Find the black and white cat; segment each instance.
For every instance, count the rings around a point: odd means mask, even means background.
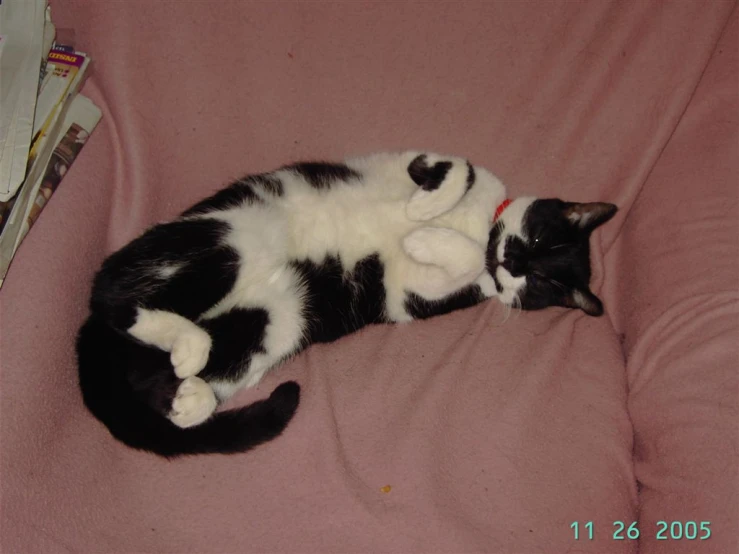
[[[294,382],[283,383],[266,399],[240,409],[216,412],[217,405],[242,387],[255,386],[267,371],[314,343],[329,342],[369,324],[411,321],[465,308],[492,297],[527,310],[555,306],[578,308],[593,316],[602,314],[602,304],[589,289],[590,271],[589,238],[591,231],[615,215],[616,206],[604,203],[583,204],[525,198],[507,201],[504,186],[494,175],[459,158],[413,152],[378,154],[341,163],[298,163],[266,174],[247,176],[193,207],[172,222],[155,226],[109,257],[94,279],[90,317],[81,328],[77,344],[80,383],[85,404],[116,438],[133,447],[170,457],[185,454],[245,451],[282,433],[299,404],[299,386]]]

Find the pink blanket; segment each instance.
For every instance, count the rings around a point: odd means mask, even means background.
[[[513,553],[556,552],[735,553],[739,545],[738,337],[737,278],[739,267],[737,12],[735,2],[574,2],[422,3],[112,2],[60,0],[52,3],[58,28],[75,29],[77,46],[95,57],[94,73],[84,89],[103,109],[103,120],[21,248],[0,295],[1,548],[8,553],[472,552]],[[233,401],[244,403],[264,396],[282,380],[297,379],[305,391],[299,412],[282,437],[246,455],[197,457],[170,462],[123,447],[82,407],[72,344],[85,314],[91,276],[103,258],[156,221],[171,217],[234,177],[304,158],[330,158],[407,147],[461,154],[499,174],[514,196],[526,194],[615,202],[622,209],[593,239],[594,290],[603,297],[608,314],[598,319],[559,309],[509,315],[494,301],[450,315],[401,327],[376,326],[333,344],[312,348]]]

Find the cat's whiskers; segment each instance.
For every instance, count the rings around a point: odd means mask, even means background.
[[[511,304],[503,304],[505,312],[504,318],[503,319],[502,324],[505,324],[508,320],[510,316],[512,309],[512,308]]]
[[[547,280],[553,285],[559,288],[564,292],[567,292],[567,289],[564,284],[554,279],[550,278]]]
[[[506,323],[510,317],[512,312],[515,310],[517,318],[520,314],[522,309],[522,306],[519,293],[514,291],[512,299],[510,304],[504,304],[505,310],[505,316],[502,323]]]
[[[539,278],[548,282],[554,286],[558,288],[564,292],[567,292],[567,289],[564,284],[538,271],[534,271],[533,274]]]
[[[514,295],[513,299],[512,306],[516,311],[516,317],[517,317],[521,314],[522,308],[522,303],[520,299],[520,292],[515,292]]]

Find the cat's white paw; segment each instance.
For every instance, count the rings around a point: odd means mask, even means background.
[[[172,403],[172,409],[169,415],[169,420],[181,428],[185,428],[197,425],[207,420],[217,407],[217,401],[213,389],[203,380],[195,376],[186,378],[179,386],[175,397]]]
[[[407,235],[403,240],[403,249],[415,262],[442,267],[452,279],[475,279],[484,271],[485,261],[485,252],[481,246],[468,237],[453,229],[432,227],[422,227]]]
[[[448,200],[438,190],[434,191],[427,191],[419,188],[412,196],[406,206],[406,216],[413,221],[427,221],[442,214],[449,209]]]
[[[207,332],[197,326],[193,326],[183,330],[178,334],[173,343],[171,352],[170,361],[174,367],[174,371],[177,376],[182,379],[196,375],[204,368],[207,363],[212,343],[211,339]]]
[[[445,231],[441,229],[425,228],[419,228],[403,238],[403,247],[405,252],[414,260],[420,263],[427,264],[436,264],[438,261],[435,255],[434,240],[439,237],[439,232]]]
[[[414,169],[409,166],[409,172],[414,180],[421,188],[413,193],[406,206],[406,216],[413,221],[427,221],[439,216],[452,209],[464,195],[468,187],[468,179],[471,170],[466,161],[460,158],[446,158],[433,154],[426,154],[420,162],[421,166]],[[411,165],[415,164],[415,160]]]

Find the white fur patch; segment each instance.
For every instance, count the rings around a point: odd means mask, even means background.
[[[591,211],[587,211],[583,213],[575,211],[571,211],[567,216],[567,218],[571,223],[576,224],[581,228],[587,227],[591,220],[596,216],[595,212]]]
[[[521,238],[524,242],[528,242],[529,237],[527,237],[523,228],[523,223],[526,212],[530,206],[536,199],[533,197],[519,197],[511,202],[501,215],[500,220],[504,226],[504,231],[501,239],[512,235]]]
[[[588,303],[586,298],[585,297],[580,291],[576,290],[572,293],[573,300],[575,305],[579,307],[583,307],[584,306]]]
[[[504,290],[497,296],[504,304],[509,305],[514,304],[520,291],[526,285],[526,278],[523,276],[517,277],[513,277],[507,270],[500,266],[498,266],[496,270],[496,277]]]
[[[483,294],[486,298],[490,298],[498,295],[497,289],[493,278],[488,272],[484,272],[476,281],[476,284],[480,287]]]
[[[158,277],[162,279],[169,279],[182,269],[182,264],[163,264],[163,265],[156,267],[155,271]]]
[[[503,226],[496,252],[498,264],[502,264],[506,256],[505,250],[508,237],[516,237],[526,243],[531,239],[526,235],[523,225],[526,212],[531,205],[536,199],[532,197],[521,197],[512,201],[510,205],[504,210],[500,217],[500,221]],[[515,303],[526,282],[526,278],[522,276],[513,278],[507,270],[498,265],[495,275],[504,290],[497,296],[504,304],[509,305]]]

